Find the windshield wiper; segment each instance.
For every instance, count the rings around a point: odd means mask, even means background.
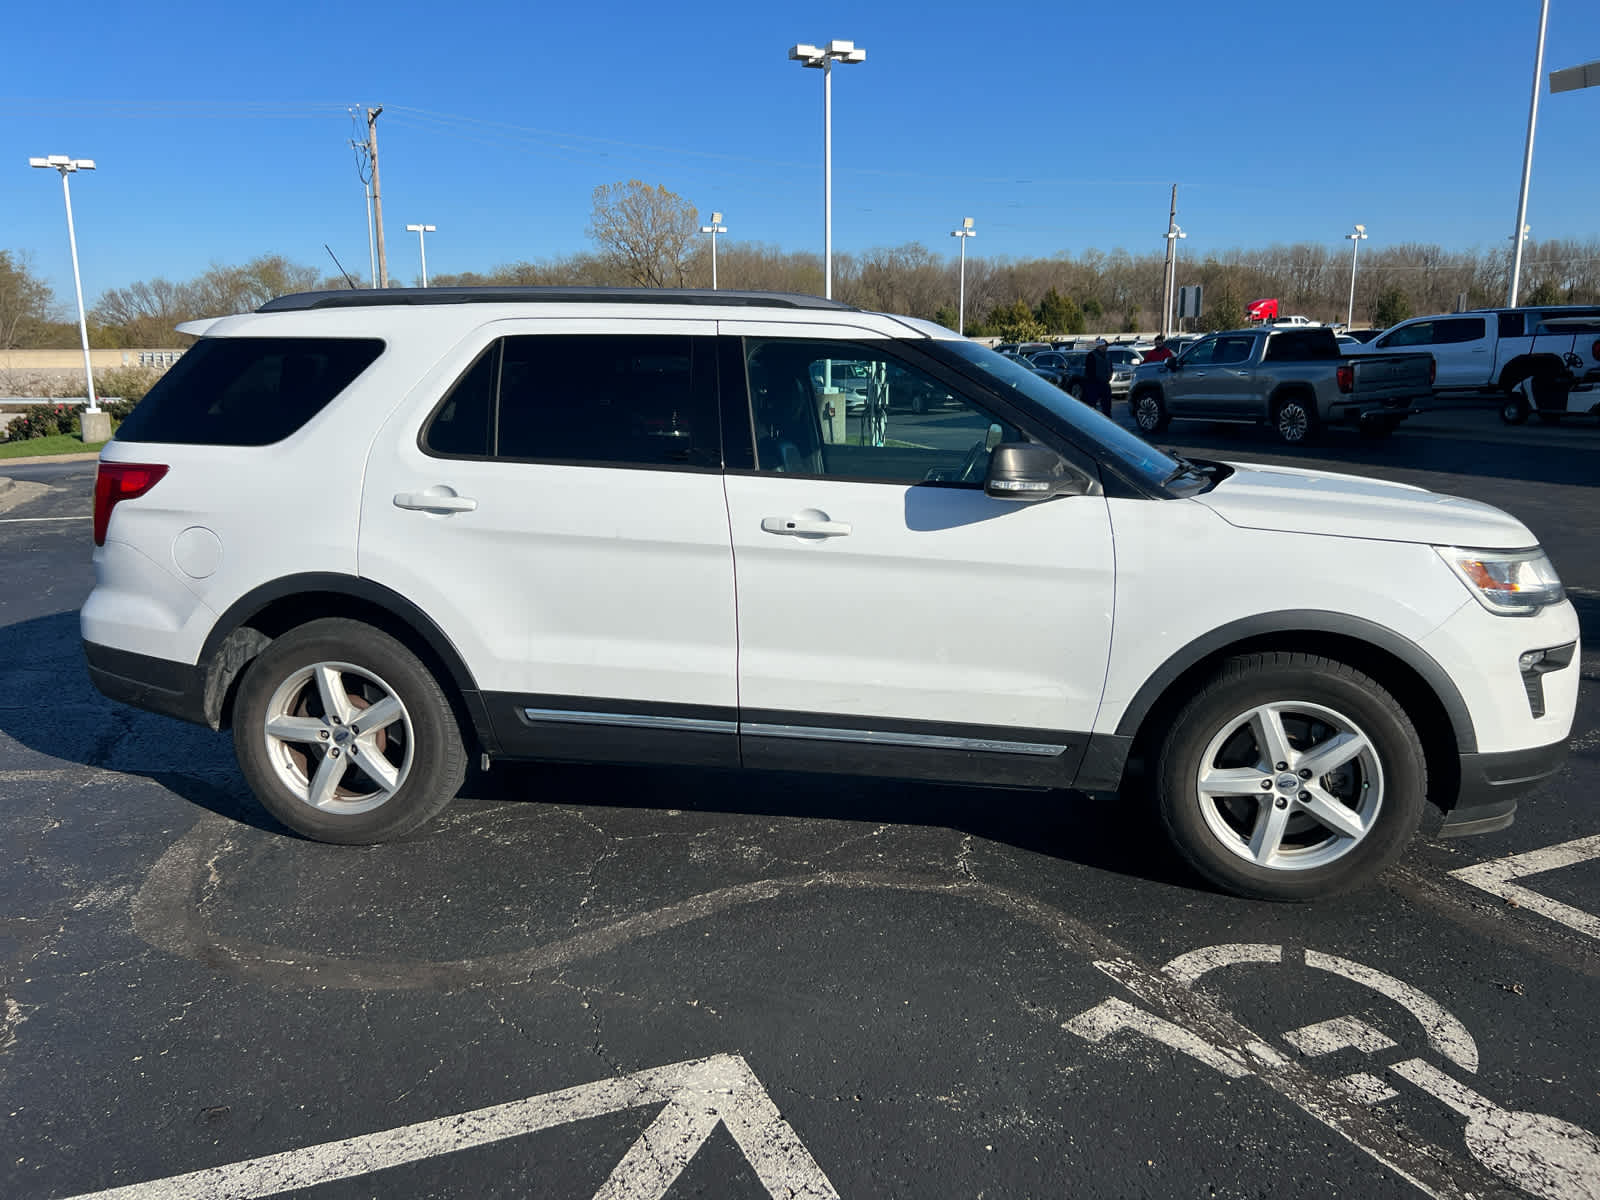
[[[1211,465],[1203,465],[1182,455],[1172,451],[1167,451],[1168,455],[1178,463],[1177,468],[1163,481],[1166,486],[1187,476],[1210,480],[1215,468]]]

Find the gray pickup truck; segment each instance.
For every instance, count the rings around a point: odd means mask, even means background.
[[[1129,400],[1135,422],[1146,435],[1161,433],[1173,418],[1270,424],[1285,443],[1305,443],[1326,426],[1349,425],[1375,437],[1389,434],[1405,419],[1415,402],[1431,395],[1435,368],[1433,356],[1425,352],[1344,356],[1331,328],[1262,327],[1212,334],[1193,344],[1177,357],[1136,367]]]

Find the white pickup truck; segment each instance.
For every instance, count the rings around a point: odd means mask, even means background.
[[[1344,347],[1349,356],[1405,350],[1431,351],[1437,364],[1436,393],[1461,395],[1499,393],[1511,397],[1524,380],[1551,369],[1550,355],[1534,346],[1534,331],[1541,320],[1600,316],[1600,306],[1546,306],[1535,308],[1492,309],[1414,318],[1397,324],[1365,345]]]
[[[1532,413],[1543,423],[1553,424],[1570,414],[1600,414],[1600,317],[1556,317],[1543,320],[1535,327],[1529,354],[1540,366],[1508,393],[1501,410],[1502,419],[1509,424],[1523,424]]]

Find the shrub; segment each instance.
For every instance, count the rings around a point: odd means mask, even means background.
[[[21,415],[12,419],[6,427],[7,439],[11,441],[26,440],[52,436],[62,433],[75,434],[81,430],[76,407],[59,404],[46,404],[28,405]]]
[[[103,403],[102,407],[110,414],[114,422],[119,422],[127,416],[161,376],[161,372],[149,368],[123,367],[100,372],[96,381],[96,390],[99,395],[116,397],[116,401]]]

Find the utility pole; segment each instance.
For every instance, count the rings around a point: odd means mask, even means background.
[[[368,108],[366,112],[368,131],[368,148],[372,171],[371,191],[375,213],[378,286],[385,287],[389,285],[384,234],[380,182],[376,122],[384,108],[380,104],[376,109]]]
[[[1166,236],[1166,258],[1164,274],[1163,301],[1160,332],[1163,337],[1167,336],[1170,332],[1175,274],[1176,239],[1172,233],[1176,228],[1176,205],[1177,185],[1173,184],[1171,194],[1171,204],[1169,214],[1169,226]]]
[[[1543,71],[1549,0],[1542,1],[1523,167],[1513,245],[1507,307],[1517,307],[1526,227],[1527,206],[1535,133]]]

